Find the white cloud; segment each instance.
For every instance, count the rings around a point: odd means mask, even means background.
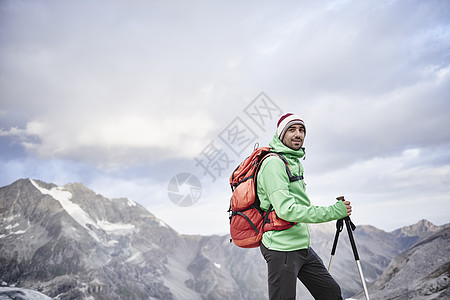
[[[450,187],[445,183],[450,181],[450,152],[447,144],[438,157],[446,159],[442,162],[436,162],[430,149],[421,150],[416,148],[404,150],[401,154],[392,156],[379,156],[365,161],[361,161],[349,166],[327,173],[310,175],[307,179],[309,195],[314,203],[320,205],[329,205],[338,195],[345,195],[347,200],[352,201],[354,207],[353,218],[360,224],[372,224],[378,227],[392,230],[401,226],[414,223],[421,219],[427,219],[440,224],[448,223],[448,206]]]
[[[24,130],[21,130],[16,127],[13,127],[8,130],[4,130],[0,128],[0,136],[19,136],[23,134]]]
[[[446,97],[450,91],[450,78],[445,68],[435,70],[427,73],[423,80],[411,85],[392,90],[388,93],[377,95],[368,94],[363,97],[356,95],[339,95],[327,94],[320,97],[313,103],[304,102],[307,107],[303,114],[307,125],[307,134],[305,142],[308,158],[312,159],[313,166],[311,172],[321,172],[335,168],[345,167],[346,165],[368,160],[373,157],[394,156],[399,155],[406,149],[415,148],[430,152],[439,147],[445,146],[450,138],[450,133],[446,128],[450,127],[450,120],[448,116],[449,103]]]
[[[153,163],[162,159],[179,158],[190,159],[204,148],[210,137],[210,131],[217,127],[207,114],[195,111],[187,111],[183,112],[172,110],[169,116],[161,112],[161,116],[148,116],[144,113],[140,113],[105,118],[87,117],[81,119],[73,118],[64,123],[57,119],[48,118],[44,120],[28,122],[24,130],[13,127],[8,130],[0,130],[0,136],[16,136],[28,150],[43,158],[70,158],[101,165],[133,164],[138,160]]]

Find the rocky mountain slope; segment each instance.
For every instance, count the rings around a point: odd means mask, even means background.
[[[36,180],[23,179],[0,189],[0,283],[39,291],[55,299],[267,299],[265,263],[258,249],[241,249],[229,243],[229,236],[187,236],[179,234],[138,204],[126,199],[108,199],[88,189],[78,182],[61,187]],[[414,243],[424,240],[442,228],[423,220],[417,224],[388,233],[370,226],[358,226],[354,233],[360,255],[365,276],[369,283],[375,282],[394,257],[411,247]],[[361,284],[345,230],[341,234],[331,272],[342,286],[344,296],[348,297],[361,290]],[[333,223],[310,226],[314,248],[328,265],[335,228]],[[299,284],[298,299],[312,299],[308,292]]]
[[[450,228],[446,227],[433,235],[418,243],[400,255],[394,258],[376,282],[367,287],[372,298],[377,299],[450,299]],[[365,299],[364,295],[359,294],[354,297],[356,299]]]

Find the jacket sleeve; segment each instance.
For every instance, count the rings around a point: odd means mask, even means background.
[[[312,223],[320,223],[347,217],[346,207],[342,201],[338,201],[334,204],[329,206],[311,206],[310,201],[302,185],[304,183],[299,181],[290,183],[284,162],[280,159],[275,157],[269,157],[263,163],[260,171],[258,175],[258,185],[261,189],[272,205],[278,217],[287,221],[293,222]]]

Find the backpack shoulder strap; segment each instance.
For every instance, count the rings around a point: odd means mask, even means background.
[[[279,157],[285,164],[286,168],[286,171],[288,175],[290,182],[294,182],[299,180],[303,180],[304,179],[303,175],[297,176],[293,176],[291,171],[290,170],[289,165],[286,158],[282,155],[278,153],[274,152],[270,152],[270,153],[266,155],[275,155]]]

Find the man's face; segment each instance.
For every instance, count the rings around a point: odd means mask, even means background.
[[[284,145],[294,150],[298,150],[302,147],[305,136],[305,130],[303,125],[297,124],[299,125],[293,125],[289,127],[284,136],[282,141]]]

